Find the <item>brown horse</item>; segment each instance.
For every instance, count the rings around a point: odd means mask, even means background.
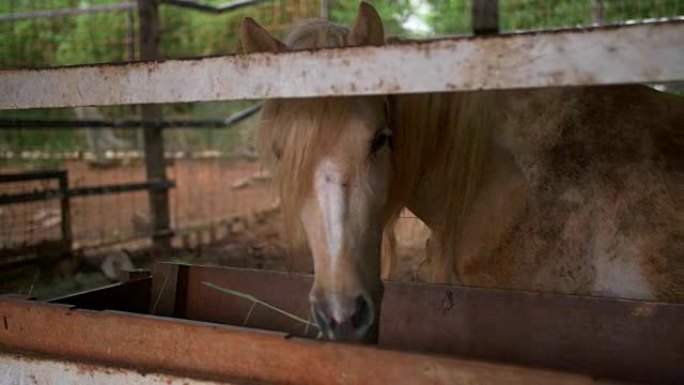
[[[373,339],[381,293],[381,247],[384,230],[391,228],[400,210],[406,206],[428,225],[433,235],[427,246],[432,280],[476,286],[674,301],[684,301],[684,104],[681,99],[640,85],[502,91],[270,100],[265,104],[259,134],[259,151],[278,181],[283,209],[290,229],[302,228],[313,255],[315,279],[310,298],[314,317],[327,339],[366,341]],[[324,21],[311,21],[296,28],[282,43],[250,19],[246,19],[241,34],[247,53],[363,45],[382,45],[385,39],[381,19],[371,6],[362,2],[356,22],[350,30]]]

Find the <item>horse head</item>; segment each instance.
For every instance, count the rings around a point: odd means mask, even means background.
[[[265,103],[258,138],[260,153],[264,162],[273,170],[279,187],[284,216],[290,222],[290,228],[301,227],[313,256],[315,280],[310,295],[313,316],[326,339],[369,342],[377,337],[377,325],[382,289],[380,274],[380,260],[383,231],[388,218],[388,192],[392,174],[391,133],[388,127],[387,99],[381,96],[360,96],[270,100]],[[383,26],[377,11],[367,3],[361,3],[356,21],[350,30],[323,20],[307,22],[294,29],[283,42],[273,37],[252,19],[246,18],[242,28],[242,42],[247,53],[268,52],[273,53],[307,49],[384,44]]]

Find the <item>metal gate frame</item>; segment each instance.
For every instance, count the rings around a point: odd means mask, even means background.
[[[138,272],[129,282],[44,302],[0,297],[0,351],[6,352],[0,363],[18,359],[6,355],[20,353],[45,357],[47,366],[59,361],[92,363],[104,371],[114,368],[220,381],[314,384],[550,384],[585,384],[613,381],[677,384],[684,378],[684,335],[680,326],[684,315],[684,304],[675,304],[471,288],[455,286],[386,282],[381,314],[378,347],[314,341],[305,337],[313,334],[291,319],[257,306],[242,298],[229,296],[209,287],[205,282],[245,293],[304,318],[308,308],[308,293],[313,277],[309,275],[166,263],[157,265],[152,276]]]

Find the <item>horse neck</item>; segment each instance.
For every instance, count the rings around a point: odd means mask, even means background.
[[[478,188],[480,176],[489,154],[491,131],[495,125],[493,111],[496,94],[489,92],[472,93],[440,93],[394,96],[390,98],[390,126],[394,133],[394,169],[393,184],[390,190],[390,201],[399,209],[406,206],[430,227],[441,249],[449,253],[460,232],[462,221]]]
[[[493,92],[479,93],[437,93],[394,96],[390,98],[390,126],[394,133],[394,182],[391,191],[391,200],[399,199],[405,205],[411,206],[412,202],[423,199],[421,195],[428,180],[431,188],[435,190],[452,189],[453,195],[462,195],[466,198],[464,204],[473,193],[478,181],[477,174],[482,168],[488,153],[491,131],[495,125],[492,107],[496,96]]]

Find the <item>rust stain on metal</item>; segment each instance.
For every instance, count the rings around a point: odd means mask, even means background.
[[[442,301],[442,305],[441,307],[442,313],[446,313],[450,311],[454,306],[453,293],[451,290],[447,290],[445,296],[444,300]]]
[[[442,384],[477,383],[509,383],[513,377],[521,384],[591,384],[593,380],[582,376],[473,361],[384,350],[371,347],[317,342],[293,338],[285,339],[283,334],[251,331],[239,328],[121,313],[69,310],[59,306],[12,300],[0,300],[0,309],[24,327],[11,333],[0,333],[0,344],[5,350],[12,349],[59,356],[65,359],[86,360],[124,368],[130,367],[145,371],[158,371],[184,374],[189,377],[212,379],[244,379],[289,384]],[[71,315],[68,323],[62,318],[70,311]]]
[[[9,109],[87,105],[105,105],[251,99],[255,98],[360,95],[490,89],[505,89],[596,84],[610,84],[681,80],[684,76],[684,44],[680,38],[684,28],[684,19],[662,23],[569,31],[541,32],[491,37],[445,39],[395,44],[379,47],[336,48],[319,51],[300,51],[277,54],[260,54],[155,62],[142,62],[34,70],[0,71],[0,108]],[[76,94],[62,91],[75,88],[80,91]],[[358,76],[353,74],[363,67]]]

